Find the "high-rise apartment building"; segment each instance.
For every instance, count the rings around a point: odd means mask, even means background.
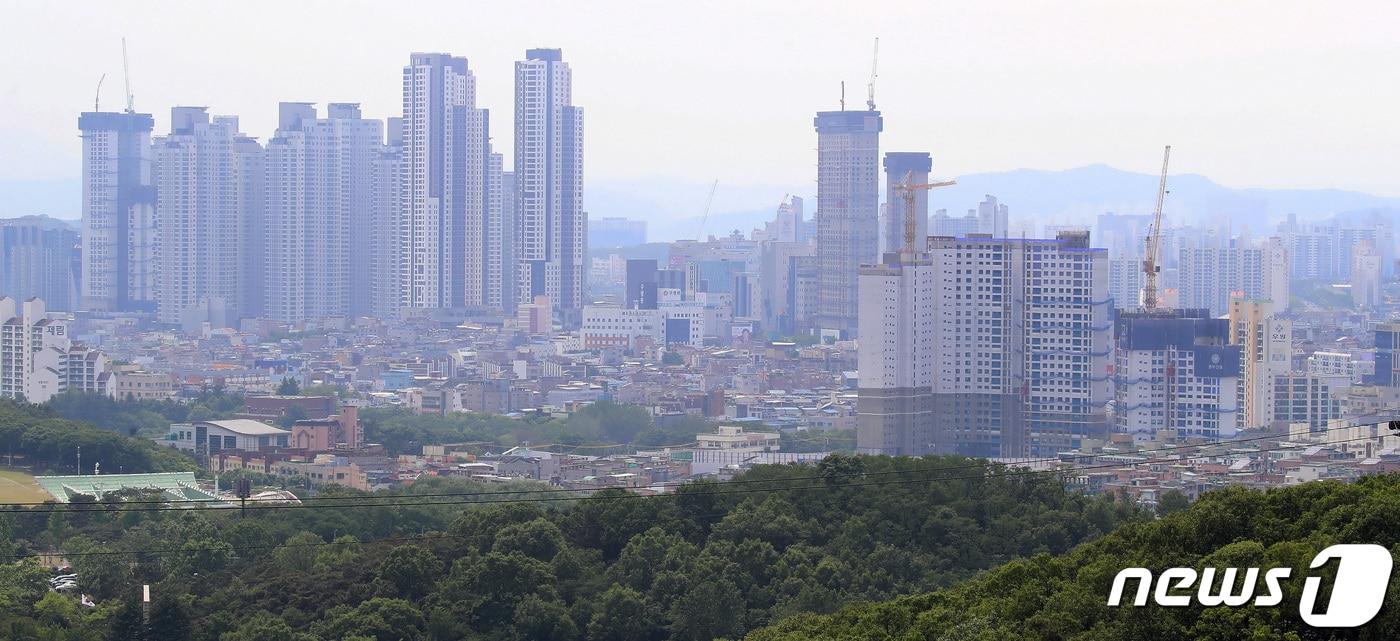
[[[986,193],[983,201],[978,204],[977,214],[979,225],[979,232],[990,235],[994,238],[1005,238],[1010,235],[1009,222],[1009,207],[1005,204],[1001,204],[995,196]]]
[[[1214,317],[1228,313],[1230,298],[1271,301],[1275,312],[1284,311],[1288,307],[1290,275],[1287,247],[1282,238],[1269,238],[1260,246],[1241,246],[1234,243],[1227,247],[1183,247],[1179,254],[1177,284],[1180,294],[1180,305],[1185,308],[1206,309]]]
[[[818,138],[818,162],[816,230],[816,259],[818,270],[818,302],[815,326],[824,330],[833,330],[849,335],[857,333],[859,300],[859,269],[862,264],[877,263],[879,251],[879,135],[884,125],[879,111],[841,111],[817,112],[814,123]]]
[[[156,198],[150,141],[155,119],[149,114],[130,112],[84,112],[78,121],[82,142],[82,253],[80,308],[85,310],[154,312],[156,308]]]
[[[532,300],[541,295],[548,297],[567,328],[580,324],[586,283],[587,216],[583,209],[583,110],[572,104],[572,72],[559,49],[530,49],[515,66],[515,140],[514,167],[516,224],[515,243],[517,291],[515,300]]]
[[[1131,434],[1138,440],[1152,440],[1161,429],[1176,430],[1176,437],[1214,439],[1231,437],[1236,433],[1239,421],[1241,346],[1229,344],[1230,328],[1228,319],[1214,318],[1205,310],[1195,309],[1122,312],[1118,315],[1114,331],[1116,345],[1115,384],[1115,427],[1118,432]]]
[[[1352,301],[1355,308],[1370,309],[1379,306],[1383,301],[1381,293],[1381,283],[1383,270],[1381,254],[1372,240],[1361,240],[1353,251],[1349,278]]]
[[[403,266],[402,224],[407,221],[402,214],[400,195],[404,186],[400,174],[402,153],[403,119],[395,117],[387,120],[387,144],[378,151],[373,160],[371,191],[371,221],[368,229],[371,242],[367,256],[361,258],[369,263],[367,287],[369,294],[369,314],[382,319],[397,318],[402,302],[402,287],[404,280],[400,271]]]
[[[262,269],[261,250],[263,151],[261,144],[240,132],[236,116],[216,116],[212,120],[204,107],[174,107],[170,134],[152,140],[159,225],[158,318],[163,322],[189,325],[207,321],[217,326],[232,326],[239,318],[255,316],[260,312]]]
[[[934,452],[997,457],[1043,456],[1078,447],[1083,439],[1104,437],[1107,430],[1106,406],[1111,397],[1109,319],[1106,252],[1089,248],[1088,233],[1065,232],[1055,239],[928,238],[926,259],[862,268],[861,394],[872,399],[857,410],[863,417],[856,444],[862,452],[917,455]],[[871,390],[926,387],[934,424],[916,424],[904,419],[881,420],[881,392]],[[897,362],[887,366],[879,349],[890,350]],[[902,299],[886,294],[891,287],[911,293]],[[911,336],[926,322],[929,332],[926,339]],[[889,367],[895,367],[893,379],[880,378]],[[867,283],[883,289],[872,294],[864,291]],[[866,362],[875,368],[867,382]],[[915,373],[928,371],[927,383]],[[885,433],[889,428],[913,433]],[[908,407],[923,408],[922,400]],[[930,288],[927,296],[913,294]],[[867,318],[877,325],[866,329]]]
[[[1131,309],[1141,306],[1141,293],[1146,281],[1142,266],[1143,262],[1141,258],[1136,256],[1109,258],[1109,296],[1113,301],[1114,309]]]
[[[1229,315],[1229,343],[1241,347],[1241,378],[1236,406],[1240,409],[1239,428],[1244,429],[1260,429],[1270,427],[1274,417],[1275,394],[1274,385],[1276,377],[1288,374],[1292,367],[1292,321],[1273,315],[1271,302],[1231,299]]]
[[[0,219],[0,296],[23,300],[36,297],[49,301],[52,309],[59,311],[76,311],[78,301],[77,264],[79,235],[64,222],[45,216],[26,216],[12,219]]]
[[[438,53],[414,53],[403,71],[403,100],[400,249],[401,307],[413,309],[499,309],[501,276],[499,264],[490,257],[506,239],[493,237],[503,226],[491,216],[500,212],[499,195],[490,190],[501,181],[492,179],[488,111],[476,108],[476,81],[466,59]]]
[[[882,264],[862,266],[860,270],[860,323],[864,329],[859,340],[858,358],[857,451],[868,454],[917,456],[936,451],[938,438],[934,412],[934,383],[940,361],[936,352],[936,326],[941,320],[935,310],[937,275],[927,252],[887,254]]]
[[[927,184],[932,167],[931,155],[926,152],[886,152],[883,162],[886,180],[885,206],[882,236],[883,242],[881,253],[897,252],[904,246],[905,210],[905,192],[896,188],[907,181],[911,184]],[[915,207],[915,242],[917,248],[928,235],[928,190],[912,190]]]
[[[43,299],[34,298],[21,302],[11,297],[0,297],[0,397],[25,400],[32,403],[43,403],[69,389],[105,393],[109,392],[108,359],[99,352],[70,342],[67,320],[49,316]]]
[[[264,258],[264,317],[290,322],[347,317],[354,311],[369,313],[370,252],[372,248],[374,165],[383,143],[382,121],[361,118],[358,104],[331,103],[324,118],[319,118],[312,103],[281,103],[278,129],[266,147],[262,250]]]

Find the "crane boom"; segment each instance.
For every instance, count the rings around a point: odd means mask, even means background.
[[[875,81],[878,76],[877,72],[878,68],[878,46],[879,40],[876,36],[874,43],[874,51],[872,59],[872,69],[868,86],[868,91],[867,106],[869,111],[875,111],[876,109],[874,98],[874,91]]]
[[[936,188],[955,185],[955,180],[943,180],[926,183],[913,183],[913,171],[908,171],[903,182],[895,185],[895,190],[902,193],[905,207],[904,224],[904,246],[901,253],[911,255],[916,252],[916,229],[915,192],[930,190]]]
[[[696,237],[697,242],[703,241],[704,228],[709,214],[718,184],[717,178],[713,183],[708,195],[700,223],[700,229]]]
[[[134,113],[134,98],[131,92],[127,51],[126,43],[126,39],[122,38],[123,67],[126,101],[126,113]]]
[[[1160,270],[1158,263],[1158,255],[1160,248],[1162,214],[1166,192],[1167,173],[1171,146],[1167,145],[1164,151],[1163,162],[1152,225],[1146,240],[1145,255],[1143,263],[1143,269],[1145,276],[1144,294],[1143,299],[1144,308],[1150,311],[1158,309],[1159,301],[1158,296],[1157,277]]]

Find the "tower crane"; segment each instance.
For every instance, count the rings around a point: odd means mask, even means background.
[[[1144,308],[1149,311],[1156,311],[1159,307],[1157,280],[1160,269],[1158,262],[1158,255],[1160,247],[1163,205],[1166,192],[1166,184],[1169,158],[1171,146],[1167,145],[1164,151],[1163,162],[1152,225],[1149,231],[1146,241],[1143,269],[1145,280],[1143,300]]]
[[[716,191],[718,184],[717,178],[713,183],[709,192],[700,222],[700,228],[697,234],[696,241],[701,243],[704,239],[704,230]]]
[[[875,111],[876,107],[874,99],[874,91],[875,81],[878,76],[877,72],[878,66],[878,44],[879,40],[877,36],[874,41],[874,52],[872,58],[872,69],[868,85],[868,89],[867,106],[869,111]]]
[[[903,182],[895,185],[894,190],[902,193],[905,207],[904,222],[904,246],[901,253],[908,255],[916,254],[916,199],[915,195],[917,191],[925,191],[937,188],[955,185],[956,180],[939,180],[928,183],[914,183],[912,170],[907,173]]]
[[[134,97],[131,92],[128,59],[127,54],[126,39],[122,38],[123,69],[126,98],[126,113],[130,114],[134,112]]]

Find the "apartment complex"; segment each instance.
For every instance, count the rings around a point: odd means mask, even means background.
[[[572,103],[572,72],[559,49],[531,49],[515,67],[515,138],[514,169],[516,224],[514,231],[516,267],[516,300],[534,300],[536,296],[547,296],[566,327],[576,327],[580,321],[585,293],[588,218],[583,210],[583,110]]]
[[[916,455],[933,452],[999,457],[1042,456],[1077,447],[1084,438],[1101,438],[1107,431],[1106,407],[1112,392],[1109,370],[1111,348],[1105,251],[1090,248],[1087,232],[1062,232],[1057,238],[1018,240],[980,236],[966,238],[928,237],[925,253],[914,258],[887,255],[884,265],[862,268],[862,288],[869,283],[877,290],[862,294],[861,316],[876,323],[876,334],[862,333],[859,449],[866,452]],[[910,402],[879,400],[887,394]],[[894,402],[898,411],[881,408]]]

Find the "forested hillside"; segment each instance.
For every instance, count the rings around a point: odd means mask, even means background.
[[[1400,542],[1400,476],[1368,477],[1356,483],[1318,482],[1264,492],[1234,488],[1208,493],[1188,509],[1154,522],[1128,523],[1107,536],[1062,555],[1043,554],[1007,564],[952,588],[877,604],[852,605],[833,615],[799,615],[750,634],[747,641],[868,640],[1064,640],[1087,641],[1178,639],[1242,640],[1289,639],[1400,639],[1400,584],[1391,581],[1385,606],[1375,620],[1362,628],[1327,630],[1307,627],[1297,609],[1303,580],[1314,554],[1335,543],[1381,544],[1395,553]],[[1209,567],[1291,567],[1293,580],[1283,583],[1284,599],[1278,607],[1160,607],[1150,600],[1146,607],[1108,607],[1106,603],[1115,575],[1125,567],[1147,567],[1155,573],[1170,567]]]
[[[101,429],[83,421],[62,418],[59,410],[0,399],[0,457],[0,461],[8,462],[11,454],[19,462],[37,472],[68,474],[77,472],[77,449],[82,448],[86,472],[91,473],[93,464],[100,462],[102,470],[108,473],[134,473],[180,471],[193,471],[196,466],[194,461],[181,453],[157,445],[149,439],[126,436],[119,432]]]
[[[1055,478],[1037,475],[983,476],[997,467],[964,458],[899,459],[836,456],[817,466],[758,467],[729,483],[688,485],[674,495],[650,498],[610,492],[582,500],[535,485],[480,486],[444,479],[424,479],[400,495],[361,495],[342,490],[298,508],[257,511],[241,519],[234,510],[155,511],[136,505],[67,512],[39,510],[5,516],[12,554],[34,553],[54,544],[70,556],[83,590],[97,599],[97,608],[75,608],[73,598],[48,595],[33,579],[32,561],[1,567],[0,639],[128,639],[140,625],[132,599],[141,583],[150,583],[157,597],[150,638],[205,641],[463,639],[602,641],[733,638],[797,612],[834,612],[845,605],[944,588],[1020,556],[1061,553],[1144,515],[1128,504],[1069,493]]]

